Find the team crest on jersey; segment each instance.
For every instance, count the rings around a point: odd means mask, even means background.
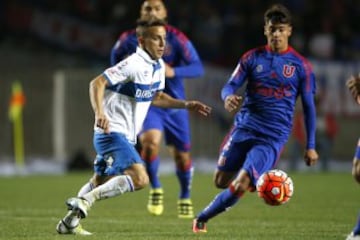
[[[287,64],[283,66],[283,75],[287,78],[289,78],[293,76],[295,70],[295,66],[287,65]]]
[[[261,65],[257,65],[256,69],[256,73],[257,71],[258,73],[263,71],[263,65],[259,64]]]

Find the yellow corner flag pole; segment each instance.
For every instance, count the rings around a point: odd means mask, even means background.
[[[10,100],[9,109],[9,118],[13,125],[13,135],[14,153],[16,166],[23,168],[25,164],[24,157],[24,146],[23,131],[22,110],[25,103],[25,96],[22,90],[22,87],[20,82],[17,81],[12,84],[12,95]]]

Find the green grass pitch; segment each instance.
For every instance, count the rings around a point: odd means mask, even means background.
[[[162,180],[165,193],[165,210],[163,215],[158,217],[151,216],[147,213],[146,208],[148,189],[97,202],[89,213],[89,217],[82,221],[84,228],[94,233],[94,236],[85,236],[59,235],[55,230],[55,226],[60,218],[66,213],[65,200],[76,194],[79,188],[93,174],[90,172],[69,174],[62,176],[36,176],[14,177],[0,177],[0,239],[14,240],[95,239],[108,240],[119,239],[150,239],[163,240],[180,239],[237,239],[266,240],[275,239],[298,240],[345,239],[346,234],[350,232],[356,221],[360,207],[360,192],[359,187],[352,178],[351,173],[289,173],[294,182],[295,189],[293,198],[287,204],[276,207],[267,206],[254,193],[245,195],[230,211],[224,213],[209,221],[207,234],[193,234],[191,230],[192,220],[178,219],[176,205],[178,186],[175,176],[163,176]],[[196,213],[208,204],[219,191],[212,185],[212,176],[198,173],[194,178],[192,195]]]

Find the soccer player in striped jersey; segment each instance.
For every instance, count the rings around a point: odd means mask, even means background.
[[[360,105],[360,74],[356,76],[351,76],[346,83],[352,95],[356,102]],[[360,183],[360,138],[359,138],[357,147],[356,148],[355,155],[353,161],[352,174],[357,182]],[[346,240],[360,240],[360,214],[359,214],[357,222],[352,232],[347,236]]]
[[[148,184],[149,179],[141,157],[135,149],[136,138],[151,104],[166,108],[185,108],[207,116],[212,109],[199,101],[188,101],[173,98],[162,91],[165,86],[165,65],[161,58],[164,52],[166,43],[166,30],[164,21],[156,19],[140,20],[137,29],[138,45],[136,52],[114,66],[107,69],[101,74],[92,80],[89,87],[91,105],[95,114],[94,134],[93,143],[97,154],[94,164],[94,174],[88,185],[84,185],[79,193],[80,197],[68,199],[66,203],[70,211],[57,225],[56,230],[61,234],[67,234],[90,235],[91,233],[83,229],[79,223],[81,218],[87,217],[90,207],[97,201],[142,189]]]
[[[163,135],[164,135],[166,145],[169,147],[170,153],[175,161],[176,173],[179,182],[180,188],[178,199],[178,218],[194,218],[191,196],[191,187],[193,172],[193,166],[190,152],[191,146],[189,116],[188,111],[184,109],[161,109],[155,106],[151,106],[144,123],[143,128],[139,136],[142,159],[145,161],[147,172],[149,176],[151,186],[147,208],[150,213],[154,215],[161,215],[164,209],[163,202],[163,197],[164,191],[158,175],[158,170],[160,162],[159,153]],[[175,27],[170,25],[166,25],[167,35],[166,37],[167,43],[163,57],[165,65],[166,82],[164,92],[177,99],[185,99],[185,93],[183,83],[184,79],[192,79],[203,75],[203,66],[197,52],[192,43],[185,34]],[[136,50],[137,40],[135,30],[131,30],[122,33],[113,48],[111,54],[111,65],[115,64]],[[162,0],[145,0],[142,4],[140,11],[140,17],[154,16],[161,19],[167,19],[167,10]]]
[[[206,232],[206,222],[217,215],[227,210],[237,203],[246,191],[255,190],[256,182],[261,174],[274,167],[288,138],[291,131],[295,105],[298,95],[302,101],[307,137],[307,142],[304,157],[305,162],[309,167],[317,162],[318,155],[315,149],[315,139],[316,111],[314,102],[315,90],[315,77],[309,62],[289,45],[288,40],[292,33],[291,16],[287,8],[279,3],[270,7],[264,14],[264,33],[267,39],[267,45],[253,49],[245,53],[240,59],[236,68],[228,81],[222,89],[221,93],[225,109],[231,113],[236,113],[233,128],[225,139],[220,154],[214,180],[216,187],[225,189],[214,198],[209,205],[200,212],[193,221],[193,233]],[[244,97],[240,96],[235,93],[247,82]]]

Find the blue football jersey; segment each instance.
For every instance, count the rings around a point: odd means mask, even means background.
[[[314,101],[314,96],[316,88],[315,77],[309,62],[290,46],[285,52],[279,53],[272,52],[268,46],[264,46],[249,51],[242,56],[236,68],[228,81],[222,89],[222,98],[224,101],[226,97],[233,94],[247,82],[244,99],[241,109],[236,115],[234,125],[239,128],[249,129],[282,142],[286,142],[292,129],[294,111],[297,97],[301,96],[306,120],[307,140],[307,148],[315,148],[315,133],[316,117]]]

